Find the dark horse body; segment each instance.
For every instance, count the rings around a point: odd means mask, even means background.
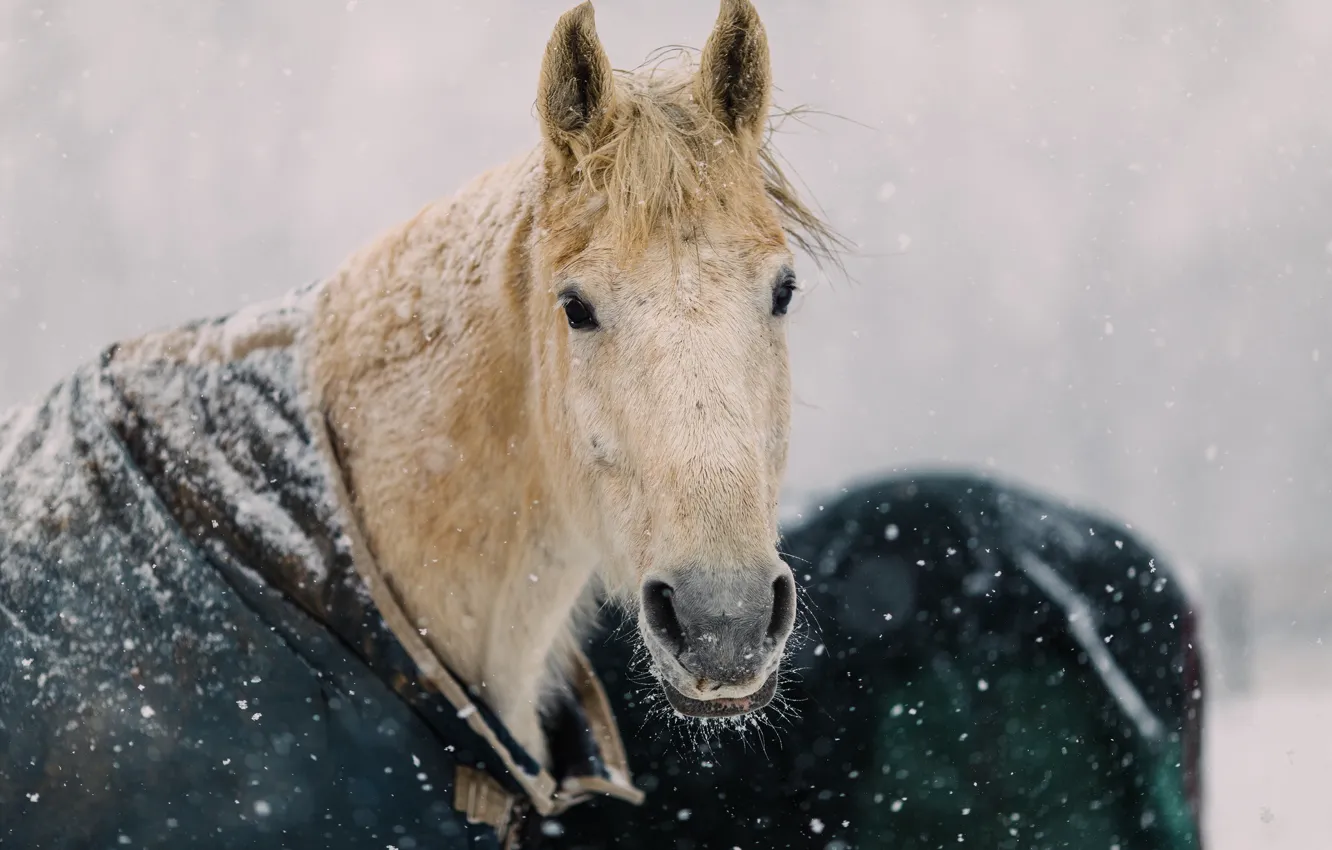
[[[633,811],[597,802],[567,813],[559,846],[568,850],[711,848],[893,848],[897,850],[1119,847],[1123,850],[1197,850],[1201,847],[1202,671],[1193,601],[1167,563],[1124,525],[1007,483],[969,474],[920,472],[872,480],[822,504],[811,520],[789,530],[784,541],[809,611],[808,636],[791,660],[797,675],[782,685],[790,697],[788,713],[746,745],[726,740],[703,745],[708,758],[699,767],[696,741],[644,733],[627,738],[628,754],[648,801]],[[625,730],[651,730],[652,695],[611,678],[630,654],[623,642],[611,640],[592,650]]]

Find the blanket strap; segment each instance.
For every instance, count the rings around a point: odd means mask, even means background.
[[[502,839],[508,834],[516,800],[496,780],[487,774],[463,765],[455,767],[455,793],[454,808],[465,815],[469,823],[483,823],[492,827]]]

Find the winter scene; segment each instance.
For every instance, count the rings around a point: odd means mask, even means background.
[[[1320,850],[1332,841],[1332,111],[1332,6],[1321,0],[1215,4],[740,0],[200,1],[0,0],[0,848],[853,850]]]

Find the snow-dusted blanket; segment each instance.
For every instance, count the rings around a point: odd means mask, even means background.
[[[552,845],[561,848],[899,847],[978,846],[1196,850],[1200,690],[1190,603],[1165,565],[1126,528],[1030,493],[966,475],[905,475],[850,490],[784,539],[810,623],[782,691],[790,701],[763,742],[704,744],[696,733],[665,731],[650,688],[629,684],[624,642],[595,645],[560,719],[549,730],[557,766],[544,772],[424,649],[377,575],[349,516],[337,466],[304,378],[301,335],[309,320],[313,292],[109,349],[31,406],[0,416],[0,848],[448,848]],[[628,721],[628,760],[593,666],[605,676],[615,713]],[[650,804],[625,806],[641,796],[627,778],[632,761]]]
[[[301,342],[316,287],[285,300],[111,348],[52,389],[38,404],[0,416],[0,847],[408,848],[497,847],[539,837],[540,817],[596,793],[636,800],[604,694],[587,667],[555,731],[557,770],[549,775],[513,742],[497,719],[414,641],[385,623],[406,622],[359,552],[324,426],[307,394]]]

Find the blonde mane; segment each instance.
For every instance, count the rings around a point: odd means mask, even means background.
[[[605,216],[620,233],[622,250],[632,255],[664,229],[674,230],[703,204],[725,202],[761,187],[761,196],[743,198],[750,202],[765,199],[775,208],[787,237],[818,264],[838,264],[846,243],[813,207],[807,204],[783,167],[771,139],[781,120],[799,111],[773,109],[755,159],[737,147],[742,143],[710,112],[700,107],[695,98],[697,63],[689,49],[677,48],[659,52],[650,64],[635,70],[615,71],[615,96],[607,111],[608,130],[593,149],[573,151],[579,170],[576,207]],[[673,67],[663,68],[660,64],[667,55],[677,59]]]

